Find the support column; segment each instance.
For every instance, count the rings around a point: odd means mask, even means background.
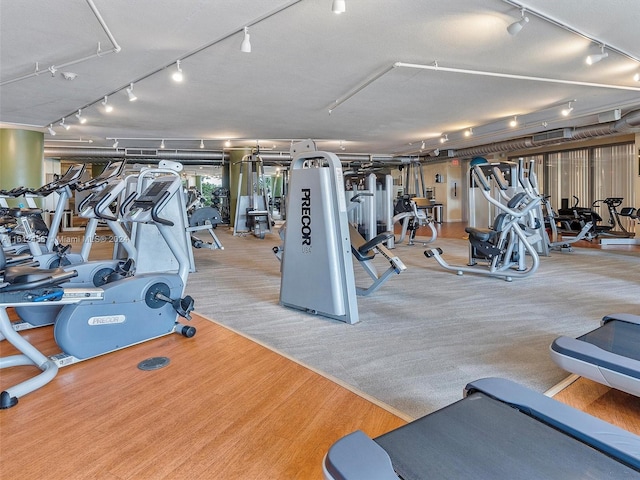
[[[43,132],[15,129],[0,129],[0,189],[9,189],[19,186],[35,188],[42,186],[43,182],[44,136]],[[20,200],[13,203],[10,199],[9,203],[17,206]]]
[[[238,199],[241,192],[238,192],[238,183],[241,170],[241,165],[240,163],[243,157],[251,153],[251,149],[247,149],[240,150],[233,150],[229,152],[229,170],[230,212],[230,223],[232,227],[234,227],[236,210]]]

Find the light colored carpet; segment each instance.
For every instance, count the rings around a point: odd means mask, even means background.
[[[466,383],[482,377],[497,376],[509,378],[539,391],[545,391],[567,376],[549,357],[548,346],[559,335],[577,336],[597,327],[603,315],[616,312],[639,313],[640,255],[636,252],[577,248],[571,253],[554,252],[551,257],[542,257],[540,268],[532,277],[511,282],[473,274],[459,276],[438,266],[434,259],[425,259],[422,246],[400,246],[394,251],[408,267],[405,272],[392,278],[373,296],[358,298],[360,323],[352,325],[305,313],[279,305],[280,265],[270,249],[281,242],[275,233],[262,240],[252,236],[236,237],[224,226],[215,230],[225,250],[195,250],[197,271],[191,274],[186,292],[195,298],[196,311],[332,376],[413,417],[422,416],[459,399]],[[434,245],[441,247],[449,263],[464,265],[467,260],[467,243],[464,239],[437,239]],[[356,284],[367,285],[368,278],[356,264]]]

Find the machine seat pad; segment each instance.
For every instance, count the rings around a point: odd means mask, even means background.
[[[15,218],[32,215],[37,215],[43,213],[42,209],[36,208],[24,208],[17,207],[13,208],[9,208],[9,214]]]
[[[489,229],[484,229],[472,227],[465,227],[465,232],[467,233],[476,240],[484,242],[487,242],[491,240],[496,237],[499,232],[495,230]]]
[[[24,266],[9,266],[4,271],[4,282],[12,284],[26,284],[43,280],[52,276],[53,275],[58,275],[66,272],[61,268],[51,269],[41,269],[36,267]]]
[[[365,241],[364,237],[359,233],[357,229],[350,225],[350,238],[353,253],[359,261],[371,260],[376,255],[372,250],[377,246],[389,240],[394,237],[393,232],[384,232],[378,235],[369,241]]]

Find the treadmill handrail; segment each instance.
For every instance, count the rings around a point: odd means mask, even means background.
[[[640,315],[638,315],[627,313],[616,313],[607,315],[602,319],[601,324],[603,325],[608,322],[616,320],[634,324],[640,324]]]

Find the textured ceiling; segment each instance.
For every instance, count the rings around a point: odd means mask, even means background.
[[[219,150],[227,138],[236,146],[253,146],[258,139],[262,148],[287,150],[291,139],[315,138],[320,148],[337,152],[341,143],[347,153],[414,154],[424,141],[427,149],[439,146],[439,135],[448,134],[451,149],[562,127],[597,123],[597,113],[619,107],[623,113],[640,108],[640,84],[631,78],[640,70],[640,63],[610,50],[608,58],[590,67],[584,63],[585,55],[598,52],[600,46],[528,12],[529,22],[517,36],[508,35],[506,27],[520,16],[519,8],[502,0],[409,1],[347,0],[347,12],[339,16],[331,13],[331,0],[178,0],[67,0],[60,2],[0,0],[0,123],[42,129],[54,123],[56,145],[68,145],[60,140],[93,140],[92,146],[110,147],[118,137],[120,147],[158,147],[160,138],[166,139],[167,148],[197,149],[202,138],[207,149]],[[588,0],[525,0],[524,6],[640,59],[640,3],[636,0],[596,1]],[[240,53],[243,27],[249,25],[252,53]],[[110,54],[114,46],[91,7],[95,6],[121,50]],[[441,69],[390,68],[397,62],[433,66],[435,61]],[[179,59],[186,79],[179,85],[170,80]],[[558,115],[562,104],[575,99],[570,119]],[[124,89],[133,81],[137,102],[128,102]],[[100,102],[106,94],[115,111],[107,115]],[[80,107],[88,123],[79,125],[74,115]],[[68,132],[56,125],[63,116],[72,127]],[[519,127],[511,130],[506,121],[518,117]],[[65,80],[61,72],[75,72],[76,80]],[[53,77],[47,70],[52,65],[61,66]],[[473,136],[463,137],[463,129],[473,127]],[[479,71],[503,76],[476,75]]]

